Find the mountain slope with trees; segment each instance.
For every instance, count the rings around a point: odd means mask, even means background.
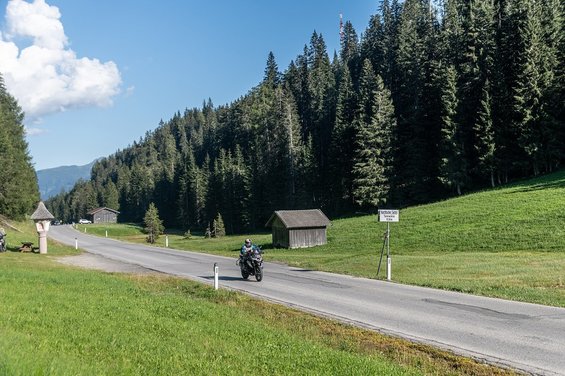
[[[233,103],[215,107],[209,99],[200,107],[180,111],[129,147],[101,160],[93,168],[91,181],[78,183],[69,193],[52,198],[48,206],[58,217],[68,220],[79,218],[92,206],[105,206],[121,210],[120,220],[140,222],[150,203],[154,202],[167,227],[203,230],[220,213],[229,234],[263,226],[273,210],[318,207],[333,216],[383,207],[401,207],[433,201],[472,190],[504,184],[513,179],[538,175],[560,168],[565,160],[563,5],[559,0],[541,2],[533,0],[445,0],[440,5],[425,0],[383,0],[380,11],[373,16],[360,38],[349,21],[343,27],[340,51],[330,59],[323,36],[315,32],[301,54],[281,74],[273,53],[269,54],[262,82]]]
[[[96,160],[88,164],[80,166],[73,165],[71,166],[63,166],[41,170],[37,170],[37,175],[41,199],[45,200],[62,192],[66,192],[73,188],[79,179],[87,180],[90,179],[91,171],[92,167],[96,161]]]

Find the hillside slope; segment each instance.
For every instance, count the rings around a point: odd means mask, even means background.
[[[69,191],[79,179],[89,180],[92,167],[96,161],[94,161],[86,165],[78,166],[74,165],[70,166],[63,166],[40,170],[37,171],[40,194],[42,200],[46,200],[58,194],[62,191]]]
[[[502,188],[480,192],[442,202],[402,210],[402,219],[398,227],[398,251],[402,253],[411,253],[417,251],[465,252],[486,251],[556,251],[565,252],[565,170],[556,173],[510,185]]]

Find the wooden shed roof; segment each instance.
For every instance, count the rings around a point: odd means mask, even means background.
[[[271,227],[274,220],[278,217],[287,229],[300,228],[312,228],[327,227],[330,223],[330,221],[320,209],[312,209],[310,210],[291,210],[275,211],[266,224],[265,227]]]
[[[119,214],[119,211],[105,207],[101,207],[99,208],[93,209],[88,212],[87,215],[93,215],[100,211],[105,210],[110,211],[116,214]]]

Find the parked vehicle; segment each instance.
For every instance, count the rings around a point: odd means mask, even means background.
[[[79,219],[79,224],[90,224],[93,222],[87,219]]]
[[[6,247],[6,234],[1,232],[0,233],[0,252],[5,252],[7,248]]]
[[[260,282],[263,277],[263,264],[262,251],[259,246],[255,249],[251,249],[247,254],[242,257],[238,259],[237,263],[240,267],[242,278],[247,280],[250,275],[254,275],[257,281]]]

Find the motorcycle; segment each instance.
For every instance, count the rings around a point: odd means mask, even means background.
[[[5,239],[6,235],[2,233],[0,233],[0,252],[6,252],[6,241]]]
[[[254,275],[258,283],[262,280],[263,276],[263,266],[262,249],[258,248],[248,252],[245,256],[239,258],[237,263],[240,267],[242,278],[246,280],[250,275]]]

